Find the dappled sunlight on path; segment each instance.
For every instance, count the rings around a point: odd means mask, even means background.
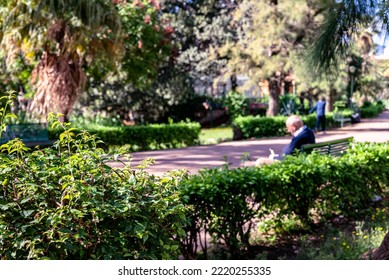
[[[226,158],[231,167],[248,166],[253,166],[257,157],[269,156],[269,148],[271,148],[277,153],[281,153],[283,147],[290,142],[291,136],[282,137],[255,139],[227,142],[215,145],[203,146],[197,146],[180,149],[174,149],[133,153],[133,158],[131,165],[135,167],[140,164],[142,160],[149,158],[155,158],[156,163],[145,170],[156,175],[161,175],[170,170],[187,169],[192,174],[197,173],[200,169],[205,168],[219,167],[226,164]],[[316,134],[316,142],[320,142],[353,136],[357,142],[384,142],[389,141],[389,111],[384,111],[379,117],[370,119],[363,119],[361,123],[351,125],[349,124],[343,128],[331,129],[325,135],[321,133]],[[246,154],[252,159],[242,161]],[[122,167],[117,163],[112,163],[111,166]]]

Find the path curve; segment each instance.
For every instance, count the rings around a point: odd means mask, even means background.
[[[255,139],[226,142],[214,145],[200,146],[195,146],[179,149],[173,149],[132,153],[133,157],[131,164],[134,167],[138,166],[142,160],[149,158],[154,158],[156,162],[145,170],[150,173],[159,176],[171,170],[186,169],[192,174],[196,173],[201,169],[219,167],[226,164],[226,158],[231,167],[248,166],[253,166],[255,161],[259,157],[269,156],[269,148],[271,148],[277,153],[281,153],[283,147],[289,143],[291,138],[289,135],[282,137],[278,137]],[[342,128],[330,129],[325,135],[321,133],[316,134],[316,142],[320,142],[353,136],[357,142],[384,142],[389,141],[389,111],[384,111],[378,117],[369,119],[363,119],[360,123],[346,126]],[[250,156],[251,161],[241,161],[246,153]],[[112,166],[121,167],[117,162],[109,164]]]

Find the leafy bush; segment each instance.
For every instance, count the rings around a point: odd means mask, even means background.
[[[84,128],[79,128],[75,130],[78,134],[83,129],[87,130],[90,134],[98,136],[104,143],[103,147],[111,145],[131,145],[130,151],[148,150],[172,148],[179,148],[185,146],[191,146],[197,144],[199,140],[200,126],[198,123],[194,123],[180,122],[181,123],[159,124],[155,124],[136,126],[117,126],[111,127],[96,125],[90,125]],[[51,129],[49,132],[49,139],[57,139],[63,130],[59,129]]]
[[[384,109],[385,107],[382,102],[370,103],[372,102],[365,102],[361,108],[360,109],[362,118],[368,118],[375,117],[381,113]]]
[[[233,127],[237,129],[241,133],[243,138],[248,139],[253,137],[258,138],[265,137],[280,136],[284,136],[287,132],[285,128],[285,122],[287,118],[286,116],[267,117],[255,116],[245,116],[236,118],[233,123]],[[313,114],[308,116],[301,116],[305,124],[310,127],[315,127],[315,117]]]
[[[297,114],[303,107],[300,103],[298,98],[294,95],[290,94],[285,94],[287,95],[282,95],[280,99],[280,114],[284,116],[289,116],[295,114]]]
[[[177,186],[184,174],[178,172],[162,178],[151,176],[142,169],[134,170],[124,163],[122,169],[109,167],[109,161],[118,161],[118,154],[110,157],[97,147],[100,140],[84,131],[76,136],[75,130],[66,128],[52,148],[25,153],[29,150],[17,138],[1,146],[0,163],[0,259],[176,259],[179,254],[179,244],[177,240],[185,234],[183,228],[186,223],[186,207],[181,201]]]
[[[253,224],[253,217],[255,217],[258,211],[258,206],[262,201],[261,193],[264,191],[257,185],[261,182],[257,173],[250,169],[242,168],[231,170],[227,168],[223,168],[222,170],[214,169],[203,170],[197,175],[192,176],[188,179],[183,181],[181,191],[186,203],[192,207],[190,218],[193,223],[187,228],[188,234],[187,238],[183,240],[183,254],[188,257],[194,255],[197,250],[198,243],[202,243],[205,246],[207,242],[198,242],[202,235],[200,234],[203,229],[210,234],[216,240],[223,240],[232,254],[237,253],[241,245],[248,247],[250,234]],[[264,187],[268,186],[263,180],[262,182]],[[201,248],[206,251],[205,247]]]
[[[250,247],[249,240],[253,220],[273,220],[276,230],[282,231],[284,217],[298,217],[304,226],[309,226],[312,220],[323,219],[334,214],[341,214],[354,217],[359,211],[369,206],[374,196],[382,193],[382,188],[389,186],[389,177],[386,171],[389,167],[389,143],[378,144],[354,143],[350,151],[341,157],[334,157],[315,154],[286,157],[284,161],[265,166],[261,168],[249,167],[234,169],[225,168],[221,169],[204,170],[198,174],[184,180],[181,184],[181,191],[186,203],[192,207],[191,217],[191,225],[187,227],[188,237],[182,240],[183,253],[188,256],[196,252],[198,241],[205,232],[210,234],[216,240],[223,240],[233,256],[239,253],[240,249]]]
[[[248,100],[247,99],[244,94],[235,91],[231,91],[226,95],[225,105],[231,118],[234,119],[240,116],[244,116],[248,114],[249,108]]]
[[[242,116],[237,118],[233,122],[234,134],[240,134],[243,137],[237,137],[234,135],[234,139],[242,139],[256,138],[267,137],[282,136],[286,135],[285,123],[288,116],[265,117],[257,116]],[[316,118],[315,114],[309,114],[311,115],[301,116],[302,121],[303,120],[304,124],[311,128],[315,127]],[[329,128],[333,127],[337,127],[338,125],[334,120],[332,112],[326,114],[326,126]],[[353,112],[349,110],[342,111],[344,117],[350,117]]]

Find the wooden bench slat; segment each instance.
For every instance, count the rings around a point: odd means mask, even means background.
[[[350,143],[352,142],[354,138],[352,137],[347,137],[349,138],[344,138],[330,141],[313,144],[306,144],[301,147],[301,152],[306,153],[310,153],[314,151],[320,154],[329,155],[339,156],[345,153],[349,147]]]

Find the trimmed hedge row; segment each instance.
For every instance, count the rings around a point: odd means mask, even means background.
[[[381,113],[385,108],[383,102],[377,102],[375,103],[369,103],[366,105],[361,107],[360,109],[362,118],[370,118],[375,117]]]
[[[287,116],[266,117],[256,116],[242,116],[235,118],[232,125],[234,129],[234,139],[243,139],[280,136],[283,136],[287,133],[285,129],[285,123]],[[385,108],[382,102],[377,102],[375,103],[370,103],[367,105],[360,108],[361,116],[363,118],[368,118],[375,117],[381,113]],[[304,123],[309,127],[314,128],[315,126],[316,118],[315,114],[309,114],[311,115],[301,116]],[[326,125],[328,128],[340,126],[334,120],[332,112],[326,114]],[[344,117],[351,117],[352,111],[350,110],[342,110]]]
[[[103,141],[106,146],[113,145],[131,145],[130,149],[131,151],[160,149],[173,148],[178,148],[197,144],[199,140],[200,128],[201,130],[200,124],[193,122],[190,123],[184,122],[179,123],[165,124],[154,124],[138,126],[123,126],[117,127],[93,126],[85,128],[90,134],[98,136]],[[49,129],[49,139],[57,139],[63,130],[53,129]],[[76,128],[75,133],[81,132],[82,128]]]
[[[181,192],[186,204],[192,207],[191,216],[191,224],[187,229],[188,235],[182,242],[183,253],[187,258],[196,256],[198,244],[206,244],[204,240],[200,241],[204,233],[208,233],[216,240],[223,240],[232,255],[237,254],[241,249],[250,247],[249,239],[254,219],[272,219],[277,227],[282,227],[284,217],[298,217],[303,224],[308,225],[314,219],[325,218],[334,214],[355,215],[357,211],[369,205],[375,195],[381,194],[383,188],[389,186],[389,143],[379,144],[353,143],[352,147],[347,154],[339,158],[335,157],[312,154],[307,156],[303,155],[287,157],[284,161],[260,168],[252,167],[233,169],[218,169],[202,170],[199,174],[192,176],[181,183]],[[202,249],[206,251],[206,245]]]
[[[234,137],[234,139],[239,138],[247,139],[252,138],[270,137],[279,136],[283,136],[287,134],[285,127],[285,122],[288,117],[286,116],[267,117],[255,116],[243,116],[236,118],[233,122],[233,126],[236,133],[241,135],[241,137]],[[314,128],[315,126],[316,118],[315,114],[309,114],[311,115],[301,116],[301,117],[305,125],[309,127]],[[326,113],[326,124],[328,128],[340,126],[335,122],[333,117],[333,113]],[[345,117],[350,117],[352,113],[351,111],[346,111],[344,114]]]

